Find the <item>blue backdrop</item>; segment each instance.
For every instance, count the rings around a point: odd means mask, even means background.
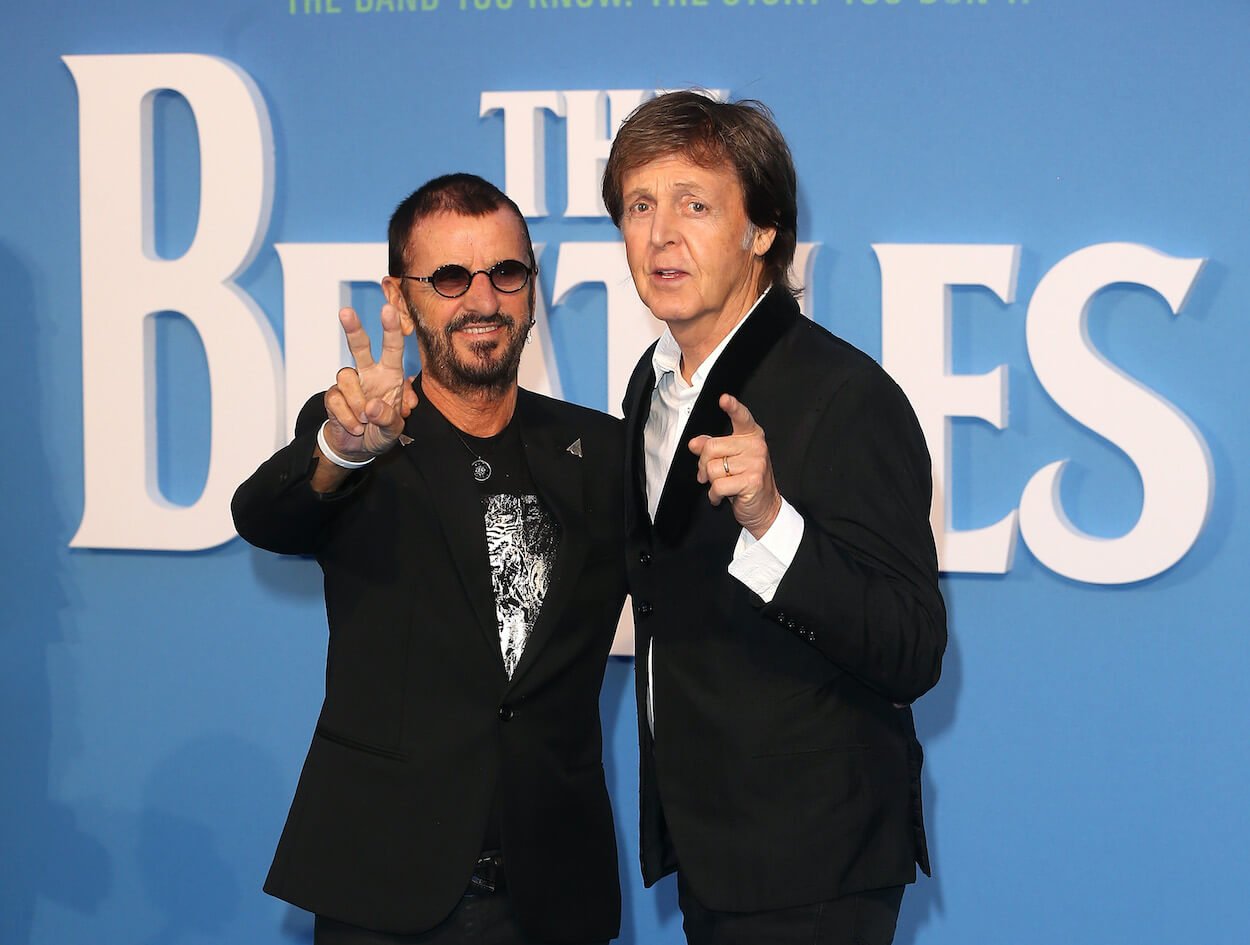
[[[156,94],[141,161],[152,200],[146,215],[129,205],[105,126],[79,154],[85,91],[108,92],[61,58],[156,53],[218,56],[251,82],[271,129],[272,161],[256,249],[235,281],[289,356],[292,279],[274,244],[380,243],[393,204],[430,176],[459,168],[546,195],[530,226],[541,243],[550,361],[565,398],[612,410],[610,280],[552,294],[564,244],[618,240],[607,219],[569,213],[570,118],[539,112],[545,157],[526,181],[524,155],[509,163],[504,141],[520,115],[482,109],[486,92],[706,87],[769,102],[793,147],[801,183],[801,240],[815,244],[804,305],[817,320],[877,357],[883,348],[883,271],[874,244],[1001,244],[1020,247],[1013,299],[974,286],[950,291],[950,374],[978,374],[1004,364],[1009,412],[1000,429],[967,416],[949,421],[950,528],[979,529],[1010,515],[1037,469],[1070,457],[1061,498],[1072,527],[1113,540],[1134,527],[1147,491],[1130,453],[1076,421],[1039,378],[1026,343],[1026,312],[1038,283],[1072,252],[1109,241],[1141,244],[1168,256],[1205,261],[1179,314],[1143,285],[1115,285],[1089,304],[1088,344],[1186,417],[1207,448],[1213,493],[1206,519],[1175,565],[1146,580],[1109,584],[1061,576],[1022,542],[1001,574],[947,569],[951,638],[941,685],[917,705],[935,872],[905,897],[899,943],[1242,943],[1250,921],[1240,856],[1247,847],[1247,518],[1242,490],[1250,463],[1242,384],[1250,348],[1250,72],[1245,65],[1250,9],[1242,0],[792,0],[423,0],[219,0],[213,3],[67,0],[53,5],[10,3],[0,14],[7,54],[0,58],[0,284],[4,291],[5,460],[0,683],[0,940],[6,943],[291,943],[311,938],[309,917],[259,892],[320,702],[326,626],[315,564],[256,552],[237,539],[191,551],[106,537],[77,542],[89,481],[117,467],[140,469],[171,504],[194,507],[238,412],[216,417],[209,401],[228,383],[285,424],[273,383],[231,379],[193,319],[171,310],[147,321],[146,380],[104,346],[94,356],[118,370],[87,380],[86,309],[124,311],[125,293],[104,299],[85,270],[90,257],[108,270],[108,246],[83,235],[100,213],[145,220],[153,258],[178,258],[196,234],[210,136],[193,95]],[[636,738],[630,657],[610,663],[601,702],[625,896],[624,943],[676,943],[682,938],[672,883],[644,891],[637,872]],[[347,293],[374,323],[381,292],[354,274]],[[151,456],[137,462],[127,433],[149,417]],[[99,203],[84,204],[86,174],[104,175]],[[318,316],[336,329],[334,296]],[[643,326],[628,362],[650,341]]]

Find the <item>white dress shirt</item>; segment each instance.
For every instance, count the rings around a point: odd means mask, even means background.
[[[667,326],[656,346],[652,358],[655,381],[648,418],[644,430],[644,452],[648,511],[653,523],[662,491],[677,449],[686,447],[682,436],[694,405],[702,391],[707,377],[719,356],[762,299],[762,294],[752,307],[699,366],[688,384],[681,374],[681,349]],[[776,520],[758,541],[745,529],[741,529],[728,572],[767,602],[772,599],[795,555],[803,534],[804,522],[798,512],[782,497],[781,509]],[[654,734],[653,672],[654,639],[648,653],[648,720]]]

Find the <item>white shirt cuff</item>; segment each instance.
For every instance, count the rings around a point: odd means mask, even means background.
[[[741,530],[728,570],[730,574],[767,602],[771,601],[795,556],[803,535],[804,522],[800,514],[783,498],[778,516],[765,534],[758,541],[745,529]]]

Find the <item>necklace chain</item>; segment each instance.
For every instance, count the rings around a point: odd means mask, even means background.
[[[475,458],[470,467],[473,477],[479,484],[486,481],[492,476],[492,468],[485,458],[471,448],[457,429],[453,426],[453,431],[466,450]]]

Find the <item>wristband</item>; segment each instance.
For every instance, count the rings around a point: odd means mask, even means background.
[[[317,444],[323,456],[334,465],[347,469],[359,469],[373,462],[376,456],[363,461],[351,461],[340,456],[330,448],[324,436],[324,428],[330,421],[326,420],[319,429],[317,436]]]

